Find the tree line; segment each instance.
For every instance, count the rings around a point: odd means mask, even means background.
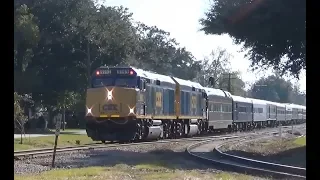
[[[122,6],[114,7],[100,5],[90,0],[14,0],[14,7],[14,116],[16,124],[28,120],[29,109],[32,109],[32,120],[47,114],[50,119],[64,110],[78,120],[83,118],[85,109],[85,94],[90,81],[90,76],[93,70],[102,65],[112,66],[117,65],[130,65],[163,74],[170,75],[185,79],[197,81],[203,85],[214,85],[214,87],[233,91],[233,94],[258,96],[260,92],[253,90],[249,92],[244,90],[245,84],[240,73],[231,71],[229,60],[231,56],[225,49],[219,48],[213,50],[210,56],[198,61],[185,47],[181,47],[177,41],[167,32],[155,26],[151,26],[132,20],[132,14],[128,9]],[[51,121],[46,120],[44,125],[34,125],[43,127],[52,126]],[[209,76],[214,77],[214,84],[207,84]],[[228,78],[224,77],[229,73],[232,74],[231,87]],[[81,120],[73,126],[81,126]],[[70,125],[76,121],[70,121]]]

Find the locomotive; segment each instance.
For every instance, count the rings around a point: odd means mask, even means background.
[[[230,92],[212,88],[204,87],[198,83],[170,76],[163,75],[147,71],[133,67],[107,67],[103,66],[96,69],[91,78],[91,87],[87,89],[86,102],[86,129],[87,135],[95,141],[114,141],[125,142],[139,140],[146,140],[172,138],[189,137],[205,133],[217,131],[243,131],[256,128],[273,127],[281,124],[302,123],[306,121],[306,107],[292,104],[284,104],[232,95]]]

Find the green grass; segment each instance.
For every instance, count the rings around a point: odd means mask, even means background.
[[[157,160],[152,161],[147,163],[140,164],[135,166],[136,169],[141,169],[139,170],[144,169],[154,170],[159,169],[165,169],[169,167],[170,167],[170,168],[174,166],[172,166],[165,161],[159,160],[155,161]]]
[[[27,137],[23,138],[23,144],[20,144],[20,138],[14,139],[14,151],[23,150],[33,149],[44,148],[51,148],[54,146],[55,136],[45,136],[41,137],[33,137],[29,138]],[[72,146],[88,144],[89,143],[95,143],[86,135],[82,135],[66,134],[62,134],[60,135],[59,136],[58,143],[58,147]],[[78,145],[76,142],[78,139],[80,142]]]
[[[302,137],[297,138],[292,142],[295,144],[299,146],[306,146],[306,136],[302,136]]]
[[[240,174],[203,172],[192,170],[175,170],[165,169],[161,166],[157,167],[156,165],[152,166],[153,170],[147,170],[139,169],[145,165],[140,165],[131,167],[127,165],[117,165],[113,167],[99,167],[79,168],[64,170],[53,170],[34,175],[15,175],[14,179],[17,180],[66,180],[64,179],[73,180],[89,180],[93,179],[98,180],[119,180],[126,179],[149,180],[179,180],[190,179],[213,180],[217,179],[222,180],[249,180],[254,179],[254,177]],[[146,165],[147,167],[150,165]]]

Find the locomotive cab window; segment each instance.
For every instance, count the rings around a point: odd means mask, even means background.
[[[137,87],[137,82],[135,78],[129,77],[131,78],[122,77],[118,78],[108,77],[104,77],[102,78],[95,78],[93,81],[93,86],[94,88],[98,87],[109,86],[126,87],[133,88]]]
[[[107,70],[99,69],[101,70],[97,70],[95,76],[93,76],[92,81],[92,87],[95,88],[107,86],[112,86],[123,87],[134,88],[139,86],[139,81],[137,80],[137,76],[135,76],[133,71],[125,69],[116,70],[116,71]]]

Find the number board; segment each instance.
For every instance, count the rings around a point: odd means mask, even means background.
[[[99,74],[106,75],[111,74],[112,71],[109,69],[102,69],[98,71],[101,73]]]
[[[156,92],[156,107],[162,107],[162,93],[160,92]]]
[[[129,74],[129,69],[119,69],[116,71],[118,75],[124,75]]]
[[[191,108],[196,109],[197,105],[196,107],[197,102],[197,99],[195,95],[192,95],[191,98]]]
[[[118,109],[118,105],[116,104],[106,104],[102,106],[102,111],[105,112],[118,112],[119,110]]]

